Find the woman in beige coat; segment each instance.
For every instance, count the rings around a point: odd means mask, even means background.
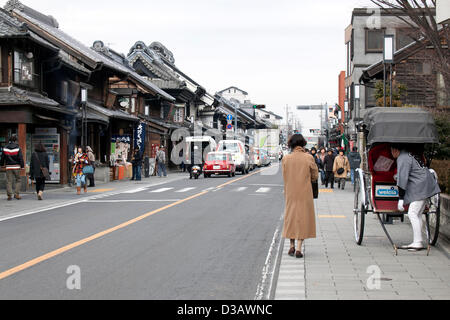
[[[312,186],[311,181],[318,181],[318,168],[312,156],[305,152],[306,139],[300,134],[296,134],[291,137],[288,144],[292,152],[283,158],[282,163],[284,183],[285,205],[285,209],[284,226],[282,236],[287,239],[290,239],[290,249],[288,253],[290,256],[303,257],[301,250],[304,239],[316,237],[315,213]],[[295,250],[295,240],[297,240],[297,250]]]
[[[335,158],[333,168],[334,176],[338,183],[338,189],[341,188],[344,190],[347,176],[350,171],[351,170],[350,165],[348,158],[344,155],[343,149],[339,150],[339,155]],[[342,173],[339,174],[338,171],[340,168],[344,169]]]

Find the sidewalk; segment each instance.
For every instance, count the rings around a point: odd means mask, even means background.
[[[96,182],[96,187],[92,188],[88,188],[88,193],[86,194],[82,191],[82,195],[76,195],[76,187],[65,187],[53,188],[46,186],[46,190],[44,193],[44,201],[38,201],[35,192],[29,192],[21,194],[22,198],[20,201],[15,199],[8,202],[5,189],[0,195],[0,221],[19,215],[25,215],[32,212],[41,211],[55,207],[62,207],[69,204],[84,201],[90,197],[94,197],[105,194],[121,193],[130,190],[147,186],[156,185],[178,180],[187,177],[188,173],[177,171],[169,171],[167,178],[161,178],[154,176],[147,178],[143,177],[141,181],[133,181],[129,179],[123,180],[118,180],[106,183]]]
[[[287,240],[283,249],[278,284],[275,299],[317,299],[321,300],[362,299],[384,299],[391,300],[400,299],[411,300],[450,299],[450,272],[449,245],[443,241],[431,249],[430,255],[426,257],[426,251],[414,252],[399,250],[396,256],[375,215],[371,213],[366,216],[364,238],[361,247],[356,244],[353,234],[353,196],[352,187],[349,183],[344,190],[323,190],[315,202],[316,210],[317,238],[305,240],[305,259],[297,259],[287,256],[286,246]],[[395,243],[400,244],[410,243],[412,239],[412,228],[406,215],[405,223],[395,220],[393,225],[386,226]],[[297,275],[304,275],[304,283],[298,282],[299,286],[289,285],[290,294],[286,289],[290,274],[282,274],[283,269],[293,273],[294,268]]]

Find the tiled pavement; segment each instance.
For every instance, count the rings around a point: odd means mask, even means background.
[[[425,251],[416,252],[400,251],[396,256],[375,215],[370,212],[366,217],[364,241],[360,247],[356,244],[353,235],[353,222],[352,215],[353,197],[352,186],[348,184],[345,191],[334,189],[334,192],[321,192],[316,203],[317,238],[305,240],[305,257],[303,263],[297,263],[297,267],[292,267],[292,258],[287,255],[287,248],[289,241],[285,241],[280,268],[280,277],[277,284],[282,283],[284,288],[289,286],[291,293],[299,289],[298,296],[287,295],[277,286],[275,299],[317,299],[321,300],[356,299],[384,299],[389,300],[404,299],[409,300],[450,299],[450,261],[448,255],[441,249],[433,247],[428,257]],[[404,222],[396,220],[393,225],[386,225],[395,243],[400,244],[410,243],[412,239],[412,231],[408,218]],[[305,291],[301,291],[302,286],[288,285],[281,271],[296,268],[299,274],[304,272],[305,282]]]

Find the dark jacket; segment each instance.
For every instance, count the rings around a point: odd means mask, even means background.
[[[143,156],[142,158],[142,154],[143,153],[139,152],[138,153],[134,155],[132,161],[131,161],[133,166],[141,166],[142,164]]]
[[[333,170],[333,168],[335,157],[334,155],[328,155],[328,153],[325,157],[324,162],[324,170],[330,172],[334,171]]]
[[[41,167],[43,167],[49,169],[49,158],[47,153],[45,152],[34,152],[31,157],[30,168],[30,177],[31,179],[40,178],[44,178],[44,175],[42,174]]]
[[[6,166],[6,170],[19,169],[24,168],[24,164],[22,152],[18,144],[16,143],[10,143],[4,147],[3,150],[2,156],[0,160],[0,165],[2,166]]]
[[[349,164],[350,162],[350,167],[351,169],[355,169],[360,168],[361,161],[361,157],[359,153],[357,152],[351,152],[348,154]]]

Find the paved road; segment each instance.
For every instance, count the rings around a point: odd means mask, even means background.
[[[282,179],[276,165],[264,172],[230,178],[215,177],[210,179],[190,180],[184,176],[169,180],[154,178],[160,185],[139,184],[126,189],[82,196],[82,202],[7,220],[0,222],[0,299],[250,299],[268,297],[269,293],[273,258],[269,253],[276,254],[274,238],[280,226],[283,206]],[[61,195],[47,193],[46,198],[52,205],[65,204],[70,199]],[[69,290],[66,282],[77,284],[71,280],[80,270],[81,289]]]

